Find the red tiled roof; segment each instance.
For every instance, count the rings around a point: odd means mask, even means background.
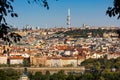
[[[8,57],[8,59],[24,59],[24,57],[20,56],[12,56]]]

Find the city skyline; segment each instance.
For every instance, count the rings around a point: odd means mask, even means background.
[[[104,26],[115,26],[119,27],[120,24],[116,17],[110,18],[110,17],[106,15],[106,11],[108,7],[113,5],[113,0],[95,0],[91,1],[87,0],[68,0],[57,0],[59,1],[52,0],[48,0],[48,3],[50,7],[50,9],[48,10],[40,5],[34,3],[32,4],[28,4],[27,1],[25,1],[15,0],[13,4],[14,10],[20,16],[17,18],[12,18],[8,16],[7,19],[7,21],[10,25],[14,25],[19,28],[25,27],[26,25],[30,25],[32,27],[39,27],[43,28],[48,27],[48,28],[55,27],[67,27],[67,18],[68,10],[70,7],[71,13],[71,27],[80,27],[83,25],[81,24],[86,24],[90,26],[99,26],[97,27]]]

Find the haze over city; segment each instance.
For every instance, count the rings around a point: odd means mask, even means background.
[[[25,25],[29,25],[33,27],[38,27],[38,26],[42,28],[46,28],[46,25],[48,28],[55,27],[67,27],[66,22],[67,24],[67,20],[68,8],[70,8],[71,12],[71,27],[80,27],[83,25],[81,24],[86,24],[90,26],[115,26],[119,27],[120,24],[119,19],[118,21],[116,17],[113,17],[111,18],[106,15],[106,11],[108,7],[113,5],[113,0],[57,0],[59,1],[52,0],[48,0],[50,9],[48,10],[45,8],[40,4],[36,5],[35,3],[30,4],[29,5],[27,1],[15,0],[13,4],[14,10],[20,16],[17,18],[12,18],[9,16],[7,16],[7,21],[8,21],[10,25],[15,25],[15,27],[21,28],[27,26]]]

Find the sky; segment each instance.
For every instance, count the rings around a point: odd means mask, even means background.
[[[117,19],[117,17],[113,17],[111,18],[106,15],[106,11],[109,6],[113,6],[113,0],[57,0],[59,1],[52,0],[48,0],[48,2],[50,9],[48,10],[41,5],[42,4],[38,4],[32,3],[33,4],[28,4],[27,0],[15,0],[12,4],[14,8],[14,10],[18,15],[20,17],[16,18],[11,18],[9,15],[7,18],[7,22],[10,24],[16,26],[14,27],[22,28],[26,26],[26,25],[30,25],[32,27],[50,28],[57,27],[67,27],[67,18],[68,10],[70,7],[71,19],[71,27],[82,27],[83,24],[85,24],[89,26],[96,26],[100,27],[105,26],[115,26],[119,27],[120,25],[120,20]]]

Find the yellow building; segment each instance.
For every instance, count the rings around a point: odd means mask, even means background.
[[[0,64],[7,64],[7,56],[0,55]]]

